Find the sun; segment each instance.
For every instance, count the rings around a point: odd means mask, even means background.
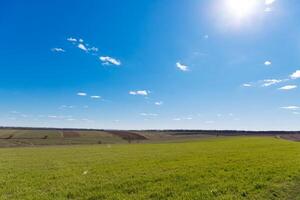
[[[238,19],[242,19],[250,16],[254,14],[256,10],[257,6],[257,0],[225,0],[225,4],[226,8],[228,14]]]

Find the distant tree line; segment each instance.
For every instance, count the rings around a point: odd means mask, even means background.
[[[300,131],[261,131],[239,130],[201,130],[193,129],[195,130],[187,129],[159,129],[137,130],[129,130],[107,129],[96,129],[74,128],[62,128],[40,127],[8,127],[0,126],[0,131],[1,129],[12,130],[47,130],[68,131],[104,131],[117,134],[122,134],[126,135],[126,137],[129,132],[153,132],[153,133],[157,132],[166,133],[174,135],[193,135],[197,134],[218,135],[227,135],[231,136],[238,135],[271,135],[292,134],[300,134]],[[132,133],[130,133],[130,136],[133,136]],[[143,138],[139,138],[137,139],[141,139]]]

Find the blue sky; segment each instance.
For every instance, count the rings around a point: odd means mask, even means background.
[[[168,128],[203,129],[300,130],[300,95],[298,86],[300,82],[300,68],[300,3],[295,0],[214,0],[210,1],[190,0],[182,1],[152,0],[146,1],[128,0],[55,1],[2,1],[0,7],[1,44],[0,53],[0,120],[2,126],[28,126],[136,129]]]

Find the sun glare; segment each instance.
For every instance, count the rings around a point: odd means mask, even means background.
[[[227,13],[238,19],[241,19],[247,17],[251,15],[255,12],[257,5],[257,0],[226,0]]]

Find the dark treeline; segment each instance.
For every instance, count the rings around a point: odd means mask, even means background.
[[[148,130],[146,131],[155,132],[163,132],[168,133],[174,135],[192,135],[199,134],[218,135],[273,135],[292,134],[300,134],[300,131],[256,131],[238,130],[183,130],[185,129],[177,130],[171,129],[169,130]]]
[[[106,131],[103,129],[95,129],[79,128],[60,128],[44,127],[7,127],[3,126],[1,127],[0,125],[0,131],[1,129],[4,130],[49,130],[66,131]]]
[[[96,129],[74,128],[61,128],[39,127],[0,127],[0,131],[1,129],[12,130],[47,130],[68,131],[110,131],[108,132],[114,131],[118,132],[118,131],[122,132],[123,131],[147,132],[154,132],[152,133],[159,132],[166,133],[174,135],[191,135],[198,134],[219,135],[272,135],[291,134],[300,134],[300,131],[259,131],[237,130],[203,130],[177,129],[179,130],[173,129],[166,129],[160,130],[156,129],[150,130],[121,130],[113,129],[115,130],[109,129]]]

